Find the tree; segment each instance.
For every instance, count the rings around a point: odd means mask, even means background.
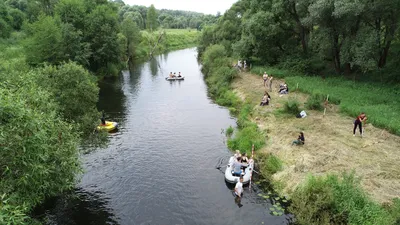
[[[118,70],[115,70],[115,65],[120,64],[120,55],[117,35],[119,31],[118,21],[116,11],[105,3],[96,7],[86,18],[85,41],[90,43],[91,54],[89,58],[89,65],[90,70],[100,75],[117,75],[114,73],[118,73]]]
[[[157,15],[156,10],[153,4],[148,8],[147,15],[146,28],[152,32],[152,31],[156,30],[158,26]]]
[[[42,63],[47,62],[51,64],[55,64],[59,62],[60,58],[61,43],[62,39],[62,34],[60,25],[60,21],[50,16],[40,15],[38,21],[33,23],[28,26],[28,31],[29,37],[24,43],[26,55],[26,59],[29,64],[33,65],[37,65]]]
[[[43,87],[49,91],[57,103],[59,111],[63,118],[67,121],[73,122],[75,125],[75,129],[84,131],[86,133],[90,133],[98,122],[99,114],[95,107],[98,100],[99,87],[97,87],[96,78],[81,66],[73,62],[68,63],[64,63],[58,66],[48,66],[38,70],[41,75],[37,77]]]
[[[138,45],[139,45],[141,36],[140,37],[139,29],[135,22],[134,23],[131,17],[126,17],[128,18],[125,18],[121,25],[122,34],[123,33],[127,40],[127,48],[126,50],[129,61],[130,60],[134,58],[136,54],[135,52],[137,44]]]

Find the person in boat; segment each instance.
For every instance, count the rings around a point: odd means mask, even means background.
[[[243,178],[242,175],[237,183],[236,183],[234,191],[236,196],[240,198],[242,197],[243,193]]]
[[[101,121],[101,125],[104,126],[106,125],[106,123],[104,111],[102,113]]]
[[[239,156],[236,161],[233,164],[233,174],[236,176],[241,176],[242,172],[242,168],[243,164],[241,163],[241,159]]]
[[[294,140],[292,143],[292,145],[304,145],[305,143],[304,133],[302,132],[300,132],[300,134],[297,140]]]
[[[178,73],[178,78],[182,77],[181,74],[181,72]]]
[[[169,78],[173,78],[173,73],[171,72],[170,71]]]
[[[176,76],[176,72],[174,72],[173,77],[174,79]]]
[[[235,160],[236,159],[240,157],[241,157],[240,151],[238,150],[237,149],[235,154],[234,155]]]
[[[241,159],[242,167],[244,171],[248,166],[249,160],[247,157],[247,153],[243,153]]]
[[[271,98],[267,91],[265,91],[265,93],[260,104],[260,106],[269,105],[269,102]]]

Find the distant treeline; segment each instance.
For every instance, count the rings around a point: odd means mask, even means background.
[[[204,51],[207,46],[214,44],[222,44],[229,53],[242,58],[250,59],[254,63],[265,65],[282,67],[310,74],[342,74],[353,77],[354,73],[370,79],[376,79],[382,81],[400,81],[397,71],[400,60],[400,41],[399,37],[400,1],[396,0],[362,0],[358,1],[338,0],[239,0],[219,19],[217,24],[204,30],[199,51]]]
[[[191,27],[199,29],[201,25],[215,22],[216,17],[210,15],[206,16],[202,14],[189,12],[166,10],[157,11],[153,6],[147,8],[142,6],[126,6],[117,1],[99,0],[40,0],[36,1],[20,0],[8,0],[0,2],[0,38],[9,38],[12,32],[22,30],[26,37],[24,41],[24,47],[27,63],[32,66],[38,66],[45,63],[55,65],[59,65],[63,62],[73,61],[99,76],[116,76],[126,61],[166,50],[168,46],[165,40],[166,35],[152,33],[160,26],[168,28],[186,28]],[[151,34],[139,31],[146,28]]]
[[[196,29],[200,29],[206,25],[213,24],[216,22],[218,17],[213,15],[206,15],[202,13],[192,12],[188,11],[176,10],[160,9],[162,10],[156,10],[156,18],[157,26],[161,26],[162,28],[179,29],[184,29],[189,28]],[[118,1],[114,1],[121,5],[119,12],[119,16],[120,22],[128,16],[131,16],[137,24],[140,29],[149,29],[147,21],[148,16],[147,14],[150,7],[140,6],[136,5],[132,6],[126,5],[120,0]]]

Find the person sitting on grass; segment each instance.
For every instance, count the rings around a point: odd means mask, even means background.
[[[271,98],[267,91],[265,91],[265,93],[260,104],[260,106],[269,105],[269,102]]]
[[[304,145],[305,143],[304,133],[302,132],[300,132],[300,134],[297,140],[294,140],[292,143],[292,145]]]
[[[282,84],[284,85],[281,84],[280,86],[280,90],[278,91],[280,95],[281,94],[288,94],[289,93],[289,89],[286,83]]]

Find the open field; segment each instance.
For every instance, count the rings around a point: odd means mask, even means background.
[[[354,170],[357,176],[362,178],[361,183],[363,188],[378,202],[389,202],[394,198],[400,196],[400,172],[399,161],[400,137],[392,134],[385,130],[367,124],[364,139],[359,136],[353,137],[352,132],[354,118],[339,113],[339,107],[335,105],[328,105],[326,117],[322,112],[311,110],[306,110],[308,116],[302,120],[282,112],[283,105],[290,98],[295,98],[303,105],[309,95],[298,92],[292,92],[281,97],[277,93],[277,87],[270,93],[272,100],[269,106],[260,107],[259,104],[264,93],[264,89],[261,77],[247,73],[241,73],[232,84],[235,91],[241,98],[250,100],[254,107],[251,117],[261,129],[266,131],[267,135],[266,139],[267,145],[260,151],[271,152],[279,157],[284,163],[283,170],[275,174],[272,178],[283,183],[283,192],[290,194],[306,177],[310,173],[317,176],[329,173],[338,174],[344,171]],[[307,143],[303,146],[291,146],[291,142],[297,138],[299,131],[304,131]],[[282,80],[274,80],[274,85],[278,85]],[[290,86],[292,91],[294,86]]]

